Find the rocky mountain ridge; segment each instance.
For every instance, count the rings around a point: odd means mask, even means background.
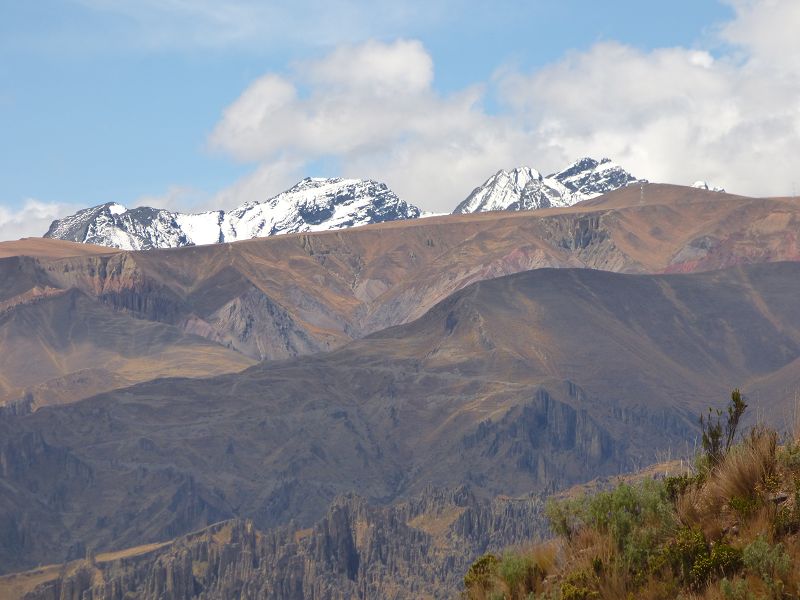
[[[470,195],[456,207],[453,213],[457,214],[501,210],[528,210],[555,207],[567,207],[585,200],[591,199],[634,183],[645,182],[638,179],[608,158],[604,158],[599,161],[586,157],[576,161],[564,169],[546,176],[527,166],[518,167],[510,171],[501,170],[474,189]]]
[[[147,207],[128,208],[113,202],[88,208],[53,222],[44,237],[130,250],[142,250],[222,243],[289,233],[323,231],[447,213],[424,213],[417,207],[400,199],[384,184],[372,180],[308,177],[288,190],[263,202],[250,202],[227,212],[221,210],[192,214]],[[514,211],[567,207],[634,184],[646,184],[647,180],[637,178],[609,158],[595,159],[585,156],[561,170],[546,176],[528,166],[498,171],[477,187],[451,213],[462,214],[491,211]],[[705,181],[697,181],[691,187],[724,193],[722,188],[709,186]]]
[[[147,207],[128,209],[118,203],[109,203],[82,210],[75,214],[53,222],[44,237],[98,245],[128,250],[141,250],[221,243],[289,233],[331,230],[393,220],[418,218],[421,214],[418,208],[399,199],[385,184],[370,180],[331,178],[306,178],[291,188],[263,202],[249,202],[229,211],[215,211],[193,214],[182,213]]]
[[[332,230],[388,221],[418,218],[422,214],[419,208],[398,198],[385,184],[370,180],[330,178],[306,178],[288,190],[263,202],[250,202],[228,212],[222,210],[191,214],[146,207],[128,208],[113,202],[85,209],[52,223],[45,237],[131,250],[141,250],[221,243],[291,233]],[[618,165],[605,158],[600,161],[584,158],[547,177],[528,167],[520,167],[509,172],[501,170],[473,191],[453,212],[459,214],[492,210],[526,210],[551,207],[565,207],[639,181]]]

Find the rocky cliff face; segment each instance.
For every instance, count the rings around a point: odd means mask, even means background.
[[[86,560],[66,564],[53,579],[26,593],[25,600],[120,600],[131,597],[156,600],[232,600],[236,599],[301,600],[342,600],[356,598],[426,598],[452,596],[460,587],[461,577],[475,557],[486,551],[537,538],[545,532],[541,497],[507,498],[480,500],[465,487],[448,490],[431,488],[415,499],[390,507],[374,508],[354,494],[336,499],[316,525],[305,530],[290,525],[267,531],[258,530],[251,521],[235,520],[218,524],[152,549],[146,547],[108,555],[88,556]]]

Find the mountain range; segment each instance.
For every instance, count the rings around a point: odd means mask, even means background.
[[[338,495],[354,492],[381,506],[420,495],[431,482],[448,489],[467,484],[481,498],[551,491],[600,475],[609,475],[648,464],[693,435],[696,415],[736,385],[758,397],[773,418],[790,410],[791,392],[800,382],[800,314],[796,309],[800,264],[781,262],[694,274],[624,275],[589,269],[538,269],[475,283],[444,299],[415,321],[383,330],[331,352],[259,364],[244,371],[208,379],[163,378],[95,396],[87,400],[0,418],[1,514],[14,517],[0,527],[0,564],[17,569],[74,557],[77,547],[105,551],[168,539],[230,517],[249,518],[262,530],[293,521],[302,529],[319,519]]]
[[[329,230],[420,217],[421,209],[400,199],[384,184],[370,180],[306,178],[288,190],[263,202],[250,202],[230,211],[214,211],[196,214],[188,214],[147,207],[128,209],[116,203],[109,203],[85,209],[52,223],[44,237],[132,250],[167,248],[228,242],[280,234]],[[455,210],[457,214],[495,210],[519,210],[568,206],[639,181],[607,158],[600,161],[585,157],[561,171],[545,178],[529,167],[520,167],[510,172],[500,171],[471,193]]]
[[[541,267],[586,267],[631,273],[687,272],[716,269],[743,263],[797,259],[797,238],[787,234],[800,220],[797,204],[788,199],[752,199],[683,187],[651,184],[623,188],[603,197],[568,208],[456,215],[390,222],[367,227],[269,237],[233,243],[134,252],[42,238],[0,244],[0,329],[0,341],[20,351],[0,355],[0,402],[23,409],[77,400],[93,394],[160,376],[212,375],[242,370],[258,361],[281,359],[335,349],[353,339],[418,318],[433,305],[473,282]]]
[[[356,492],[374,507],[390,507],[419,496],[431,482],[450,490],[466,485],[478,499],[543,494],[592,477],[631,469],[683,444],[696,430],[695,415],[737,385],[760,400],[763,413],[780,420],[800,383],[800,325],[797,314],[800,208],[791,198],[753,199],[688,187],[649,184],[629,186],[571,207],[430,217],[326,232],[290,234],[233,243],[133,252],[38,238],[0,245],[0,331],[5,349],[0,377],[8,400],[0,415],[0,563],[8,571],[80,557],[90,548],[98,553],[169,540],[226,519],[248,519],[263,533],[293,522],[300,531],[314,526],[341,496]],[[416,553],[434,543],[419,535]]]
[[[670,455],[690,455],[699,412],[720,404],[734,386],[743,389],[754,412],[779,427],[790,418],[800,380],[800,322],[795,308],[800,278],[800,206],[793,198],[749,198],[703,188],[637,182],[568,206],[452,214],[184,247],[133,251],[39,237],[0,245],[0,518],[0,598],[260,598],[436,598],[456,593],[465,568],[478,554],[545,534],[541,506],[551,493],[596,477],[612,477]],[[613,166],[598,161],[594,173],[614,172]],[[498,197],[502,176],[485,188]]]

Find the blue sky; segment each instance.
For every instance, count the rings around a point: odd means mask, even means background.
[[[673,2],[544,0],[523,2],[315,2],[276,3],[239,0],[223,4],[206,0],[39,0],[35,2],[0,1],[0,221],[22,223],[24,209],[45,220],[57,212],[108,201],[197,209],[265,197],[303,175],[361,175],[385,180],[401,194],[429,209],[441,209],[499,168],[528,164],[547,171],[581,155],[608,151],[626,167],[655,170],[640,176],[662,175],[663,155],[678,145],[656,150],[644,142],[622,142],[604,130],[590,131],[597,118],[580,110],[575,91],[589,104],[612,103],[615,92],[604,92],[605,78],[581,90],[581,83],[604,73],[636,90],[658,86],[660,70],[668,87],[696,76],[697,68],[711,69],[714,83],[696,86],[712,105],[727,80],[736,80],[767,44],[759,31],[741,31],[743,20],[759,9],[758,2],[697,0]],[[282,99],[279,123],[262,117],[254,131],[242,133],[241,122],[254,126],[253,106],[272,106],[277,87],[293,97]],[[427,123],[390,133],[383,130],[419,114],[464,117],[440,130]],[[727,174],[713,162],[705,172],[663,167],[663,176],[718,178]],[[375,87],[385,72],[396,73],[399,94],[413,93],[385,101]],[[362,107],[375,134],[348,137]],[[377,69],[367,83],[344,80],[355,64]],[[707,110],[683,91],[678,99],[695,114]],[[294,140],[292,127],[302,130],[314,122],[314,139]],[[661,100],[654,98],[650,105],[626,107],[633,115],[656,110]],[[570,113],[548,87],[571,97]],[[344,120],[343,131],[320,120]],[[644,119],[655,140],[660,126]],[[714,133],[721,148],[729,131]],[[665,92],[664,105],[673,106],[677,101]],[[637,72],[648,72],[637,89]],[[694,70],[684,76],[678,63]],[[350,127],[342,113],[356,119]]]

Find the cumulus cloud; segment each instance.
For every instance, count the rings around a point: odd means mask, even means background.
[[[253,82],[226,111],[210,137],[210,145],[239,159],[263,164],[243,187],[252,190],[265,168],[274,181],[283,164],[293,169],[330,156],[341,164],[344,175],[384,179],[403,197],[430,210],[449,210],[483,179],[496,170],[526,164],[549,172],[583,155],[611,156],[638,175],[652,180],[687,184],[705,178],[735,192],[760,195],[789,193],[796,176],[796,157],[800,148],[800,42],[791,27],[800,21],[800,5],[794,0],[730,0],[736,15],[695,48],[675,47],[644,51],[616,42],[602,42],[583,52],[570,52],[560,60],[531,74],[500,68],[488,83],[444,95],[435,91],[433,59],[420,42],[412,40],[342,46],[318,60],[298,63],[288,74],[269,73]],[[483,104],[488,93],[499,100],[500,109],[489,113]],[[235,187],[225,192],[231,200],[237,196]]]
[[[461,113],[470,110],[474,95],[443,101],[432,93],[432,60],[419,42],[402,40],[389,44],[370,42],[360,46],[340,48],[321,60],[299,65],[294,78],[268,74],[257,80],[225,111],[223,118],[211,135],[211,144],[245,160],[255,160],[269,157],[278,152],[303,156],[339,155],[373,149],[396,141],[408,133],[423,134],[432,127],[431,116],[440,117],[448,109]],[[305,96],[301,95],[301,87],[309,90]]]
[[[189,186],[172,185],[162,194],[141,196],[131,203],[129,207],[152,207],[174,211],[184,211],[193,210],[198,206],[202,205],[205,199],[203,193]]]
[[[232,209],[245,203],[262,201],[283,191],[303,177],[303,162],[281,159],[260,165],[255,171],[214,195],[205,205],[205,209]]]
[[[736,11],[736,18],[721,27],[721,38],[739,49],[743,52],[750,67],[769,70],[775,69],[783,75],[797,77],[800,70],[800,53],[798,49],[797,29],[800,22],[800,3],[793,0],[725,0]]]
[[[482,107],[483,87],[473,87],[445,96],[433,90],[433,60],[419,41],[399,40],[392,43],[369,42],[360,45],[341,47],[319,60],[297,64],[291,76],[268,74],[253,82],[226,111],[210,138],[210,145],[243,160],[296,165],[331,156],[341,162],[344,175],[384,179],[404,197],[432,209],[446,210],[473,187],[476,175],[511,161],[533,142],[508,119],[489,116]]]
[[[794,75],[794,52],[782,63],[779,56],[761,55],[757,46],[746,46],[746,55],[739,54],[741,47],[714,60],[710,53],[676,47],[645,52],[614,43],[603,43],[581,54],[574,54],[530,76],[512,75],[505,78],[503,93],[513,111],[529,121],[548,145],[562,149],[565,155],[608,153],[632,170],[653,180],[681,183],[701,178],[720,182],[729,190],[749,194],[788,194],[796,174],[796,154],[800,148],[800,82]],[[769,70],[761,67],[769,61]]]
[[[80,207],[63,204],[43,202],[35,199],[28,199],[17,210],[6,208],[0,204],[0,240],[13,240],[25,237],[41,237],[48,229],[53,220],[66,216]]]

